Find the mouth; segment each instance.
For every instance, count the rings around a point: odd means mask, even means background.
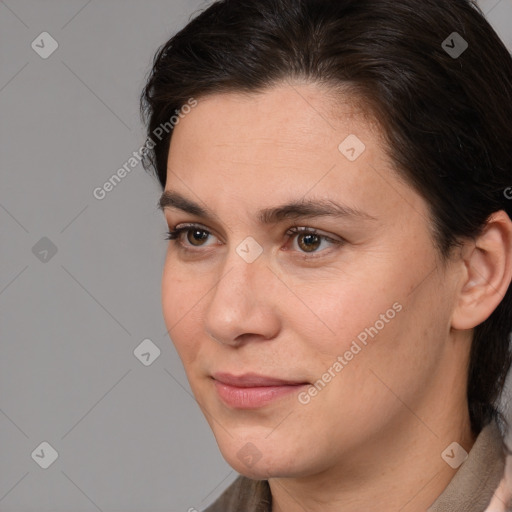
[[[220,398],[227,406],[237,409],[254,409],[259,408],[286,396],[299,391],[304,387],[311,384],[305,381],[287,380],[250,373],[238,376],[226,373],[216,373],[212,377],[217,392]]]

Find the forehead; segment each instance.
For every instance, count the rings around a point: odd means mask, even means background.
[[[351,97],[345,102],[330,91],[313,84],[284,84],[255,94],[225,93],[199,98],[197,106],[184,116],[175,127],[169,150],[167,188],[176,190],[189,197],[193,196],[221,208],[235,205],[254,210],[310,196],[329,196],[377,217],[379,206],[390,211],[409,194],[414,193],[394,176],[393,166],[384,150],[379,129],[357,106]]]
[[[198,105],[183,117],[175,127],[171,141],[169,155],[169,167],[175,168],[185,161],[189,170],[203,167],[206,162],[209,170],[222,171],[221,166],[244,168],[248,166],[258,169],[258,176],[262,176],[263,169],[290,171],[297,175],[299,170],[310,168],[328,161],[334,164],[342,155],[339,147],[347,138],[360,141],[359,145],[374,154],[380,152],[382,144],[377,126],[357,108],[352,98],[335,97],[331,90],[312,84],[300,84],[281,84],[257,93],[230,93],[214,94],[198,99]]]
[[[372,131],[377,137],[380,131],[371,115],[369,106],[347,89],[345,93],[335,89],[314,83],[300,82],[290,83],[284,82],[256,92],[227,92],[210,94],[199,99],[197,105],[190,113],[183,117],[193,119],[176,126],[174,132],[181,132],[185,123],[189,131],[196,130],[202,131],[212,127],[212,137],[221,138],[224,133],[228,133],[231,139],[234,130],[240,139],[246,136],[253,136],[259,132],[263,134],[270,132],[282,139],[292,136],[298,131],[305,131],[310,137],[313,132],[340,131],[340,136],[350,126],[359,130]]]

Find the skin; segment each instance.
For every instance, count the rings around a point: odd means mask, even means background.
[[[399,179],[386,155],[378,127],[354,108],[348,96],[336,99],[317,84],[283,83],[259,94],[223,93],[206,97],[174,128],[169,154],[166,190],[174,190],[214,212],[216,218],[204,218],[172,208],[163,209],[169,228],[195,222],[210,235],[197,245],[190,234],[169,243],[162,281],[162,305],[167,328],[183,364],[193,392],[212,429],[224,458],[235,470],[253,479],[269,479],[274,512],[373,510],[377,502],[381,511],[424,511],[439,496],[456,472],[440,455],[455,440],[469,453],[475,439],[471,432],[466,397],[466,372],[473,327],[486,319],[498,305],[511,280],[512,224],[504,212],[497,213],[478,241],[469,241],[444,265],[433,244],[427,205],[420,195]],[[211,375],[220,371],[238,375],[248,372],[315,383],[350,346],[357,335],[376,322],[396,302],[403,308],[306,406],[292,393],[258,409],[245,410],[226,407],[217,393]],[[331,199],[374,216],[374,220],[324,217],[285,220],[268,226],[258,223],[257,211],[300,199]],[[337,147],[350,134],[355,134],[367,147],[356,161],[349,161]],[[293,226],[313,228],[332,238],[346,240],[342,246],[285,233]],[[250,264],[235,250],[250,235],[264,251]],[[236,454],[249,442],[260,458],[249,467]]]

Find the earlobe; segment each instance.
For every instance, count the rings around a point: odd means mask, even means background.
[[[465,330],[473,328],[485,321],[492,313],[500,303],[509,287],[512,279],[512,222],[506,212],[500,210],[490,216],[481,235],[463,248],[461,255],[465,268],[462,272],[458,298],[452,316],[452,327],[456,329]]]

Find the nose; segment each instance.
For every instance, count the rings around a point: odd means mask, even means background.
[[[268,266],[267,258],[262,253],[255,261],[249,262],[245,261],[233,248],[225,262],[222,273],[210,294],[205,298],[209,300],[206,311],[204,328],[207,334],[218,343],[235,346],[251,341],[260,341],[272,339],[276,336],[280,327],[279,312],[279,281]]]

